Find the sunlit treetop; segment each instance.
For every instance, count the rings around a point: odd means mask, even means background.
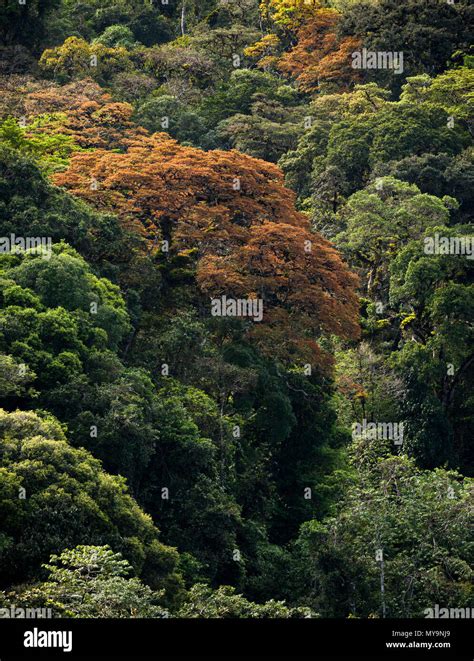
[[[262,0],[260,4],[260,11],[263,18],[272,21],[279,26],[286,28],[293,29],[303,20],[307,17],[312,15],[315,11],[321,7],[321,2],[318,0]]]

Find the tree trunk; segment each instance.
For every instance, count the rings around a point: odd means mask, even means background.
[[[186,4],[186,0],[183,0],[181,12],[181,24],[180,22],[181,30],[181,35],[184,36],[185,34],[185,18]]]

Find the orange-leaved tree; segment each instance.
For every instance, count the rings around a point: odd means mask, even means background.
[[[301,90],[308,92],[317,91],[322,83],[334,83],[339,88],[347,88],[360,79],[359,73],[352,68],[352,53],[360,48],[361,44],[360,40],[354,37],[339,38],[337,30],[341,15],[336,9],[321,8],[306,16],[304,20],[296,29],[297,44],[282,56],[279,63],[279,69],[295,78]]]
[[[360,74],[352,68],[352,53],[360,48],[361,44],[360,40],[354,37],[342,37],[337,33],[342,14],[334,8],[322,7],[320,0],[262,0],[260,4],[261,17],[270,33],[265,35],[259,42],[248,47],[244,52],[248,56],[257,59],[257,66],[264,69],[276,69],[296,79],[299,87],[302,91],[311,93],[319,90],[322,84],[331,84],[335,91],[348,88],[354,83],[360,81]]]
[[[277,166],[234,151],[205,151],[180,145],[166,134],[155,134],[135,141],[125,153],[98,150],[74,155],[68,170],[55,176],[55,182],[87,200],[98,208],[117,212],[125,223],[137,223],[160,259],[169,259],[174,255],[185,256],[195,264],[196,280],[201,292],[210,297],[225,296],[235,299],[260,299],[263,304],[263,322],[246,320],[247,333],[263,350],[287,361],[304,360],[321,365],[328,358],[316,343],[322,334],[334,334],[348,338],[358,336],[358,300],[355,292],[356,280],[332,245],[320,236],[311,232],[307,217],[296,210],[294,193],[284,186],[283,175]]]
[[[37,117],[53,114],[57,120],[53,128],[50,122],[40,122],[35,125],[35,133],[46,133],[57,132],[71,136],[77,146],[86,149],[93,148],[124,149],[130,140],[149,133],[144,128],[136,126],[131,119],[133,114],[133,108],[129,103],[117,102],[94,81],[87,79],[63,85],[21,77],[14,77],[12,84],[8,84],[8,80],[0,79],[1,94],[0,115],[6,116],[10,114],[17,118],[24,117],[27,126],[31,126]]]

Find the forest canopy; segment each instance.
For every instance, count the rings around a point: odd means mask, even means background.
[[[436,603],[456,608],[472,608],[473,389],[473,128],[474,56],[471,49],[474,6],[463,0],[174,0],[145,3],[134,0],[4,0],[0,15],[0,604],[54,609],[54,617],[142,618],[419,618]]]

